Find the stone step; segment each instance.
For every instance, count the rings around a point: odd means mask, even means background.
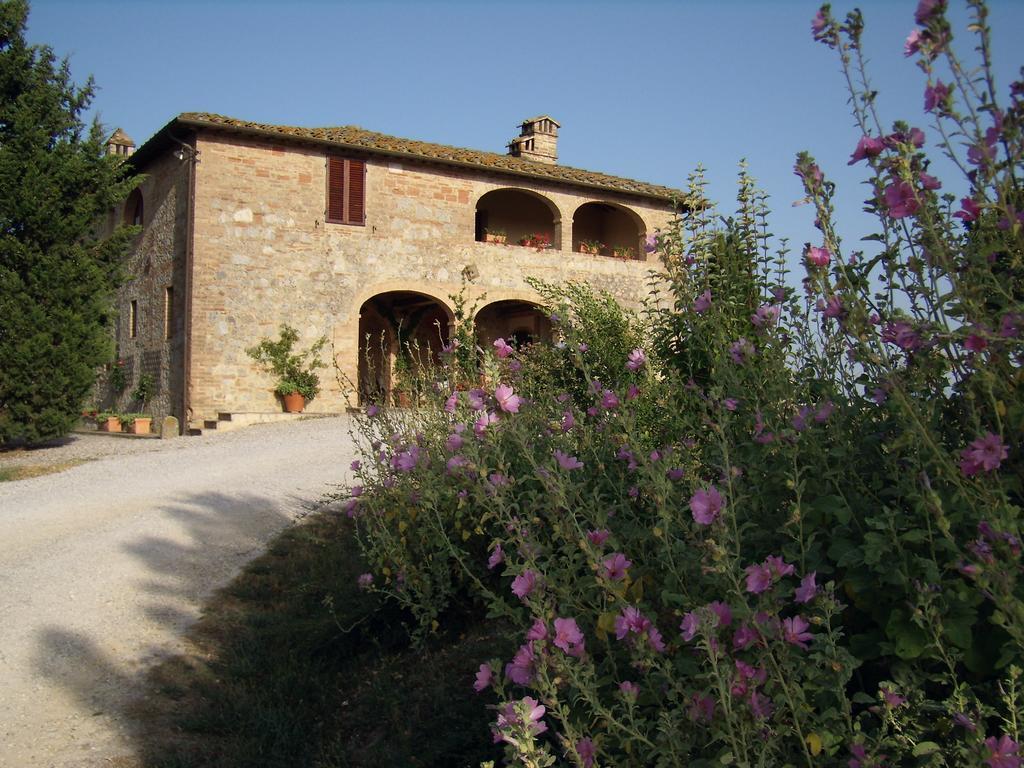
[[[192,420],[186,433],[191,436],[199,436],[211,432],[225,432],[256,424],[292,421],[303,418],[336,416],[340,414],[321,412],[312,412],[307,410],[301,413],[267,412],[218,412],[216,419]]]

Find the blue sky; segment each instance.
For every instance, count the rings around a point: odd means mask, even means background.
[[[859,135],[848,112],[837,56],[810,38],[810,22],[818,4],[794,0],[558,1],[350,2],[346,0],[217,0],[172,2],[153,0],[34,0],[29,21],[29,41],[50,44],[59,55],[68,55],[76,81],[93,74],[99,90],[93,106],[106,126],[123,128],[140,144],[180,111],[208,111],[256,121],[307,126],[350,124],[409,138],[501,152],[522,119],[546,112],[560,121],[560,163],[682,188],[697,163],[706,166],[710,195],[727,212],[735,195],[736,165],[742,157],[771,198],[773,230],[797,247],[817,239],[810,208],[791,206],[802,194],[792,168],[795,153],[806,148],[840,187],[838,209],[847,244],[871,230],[859,211],[865,194],[863,166],[846,167]],[[903,40],[912,28],[916,0],[833,2],[838,17],[858,4],[867,19],[866,47],[885,122],[901,118],[930,130],[922,108],[923,79],[912,60],[902,57]],[[990,3],[998,87],[1003,95],[1021,64],[1019,34],[1024,27],[1024,1],[998,0]],[[968,43],[963,5],[954,0],[952,15],[963,51]],[[950,191],[963,189],[940,162],[934,166]]]

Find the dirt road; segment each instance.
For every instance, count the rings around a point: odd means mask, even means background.
[[[141,677],[153,661],[180,650],[183,630],[198,617],[202,599],[227,582],[276,533],[317,503],[334,485],[347,481],[353,451],[347,433],[349,419],[340,417],[252,427],[223,435],[120,445],[113,438],[81,437],[54,451],[55,461],[78,455],[101,456],[57,474],[0,484],[0,766],[15,768],[116,765],[132,751],[131,703],[145,695]]]

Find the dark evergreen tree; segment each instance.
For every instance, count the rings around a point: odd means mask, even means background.
[[[98,237],[98,229],[135,184],[124,161],[105,154],[103,129],[95,120],[88,129],[82,117],[95,91],[91,78],[80,88],[72,81],[67,60],[58,61],[50,47],[27,45],[24,35],[28,11],[27,0],[0,0],[0,443],[22,440],[34,443],[68,433],[93,386],[98,368],[112,358],[113,344],[109,330],[120,265],[134,229],[119,226],[110,236]]]

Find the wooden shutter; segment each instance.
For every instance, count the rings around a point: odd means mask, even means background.
[[[365,221],[365,161],[347,159],[328,155],[327,222],[337,223],[363,225]]]
[[[327,221],[341,223],[345,222],[345,159],[333,156],[328,156],[328,190]]]
[[[348,177],[347,182],[348,201],[346,223],[355,224],[364,224],[364,208],[365,166],[363,161],[353,160],[346,161]]]

